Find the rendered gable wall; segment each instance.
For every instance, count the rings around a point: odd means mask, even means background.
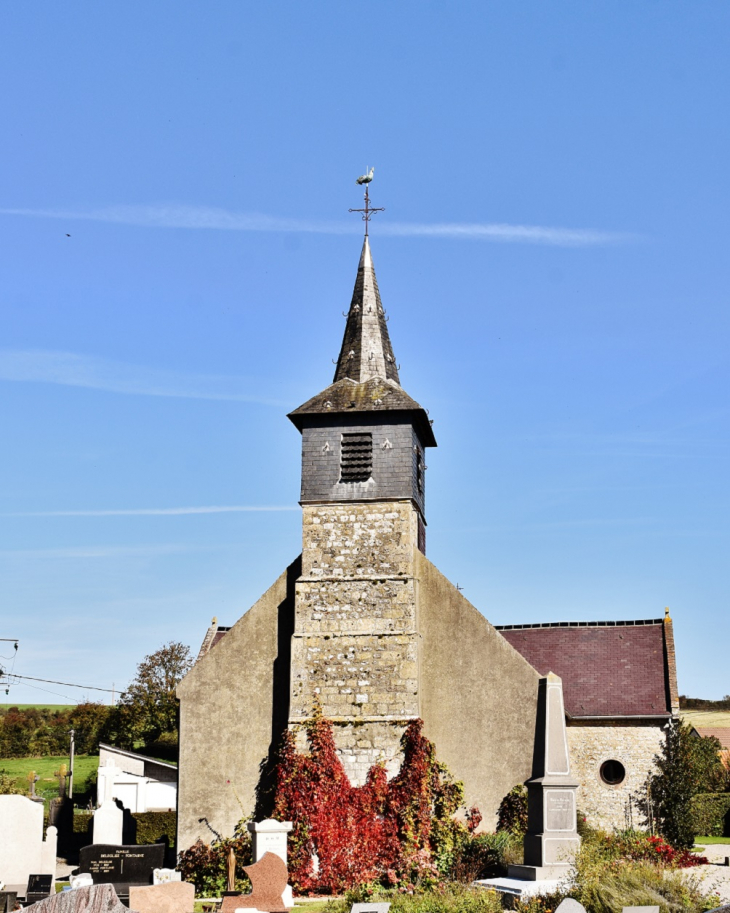
[[[302,571],[299,557],[210,652],[199,660],[177,688],[180,701],[180,740],[177,847],[179,851],[190,846],[199,838],[209,843],[214,836],[201,818],[207,818],[212,828],[226,836],[231,835],[236,822],[253,810],[261,762],[267,758],[287,724],[289,691],[291,638],[294,622],[294,583]]]
[[[483,816],[482,829],[494,830],[499,802],[515,786],[531,776],[536,721],[539,674],[420,552],[416,552],[415,565],[418,588],[418,628],[420,644],[420,700],[426,735],[436,746],[437,756],[464,785],[466,806],[477,805]]]

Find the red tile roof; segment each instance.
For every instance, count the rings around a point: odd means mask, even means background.
[[[730,749],[730,728],[724,727],[695,727],[695,731],[702,737],[715,737],[720,741],[722,750],[726,750]]]
[[[540,625],[496,626],[501,634],[542,675],[552,672],[562,677],[566,712],[574,717],[652,716],[670,713],[667,665],[665,655],[663,620],[633,622],[559,623]]]

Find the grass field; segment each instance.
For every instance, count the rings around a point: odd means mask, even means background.
[[[27,793],[29,789],[29,784],[27,778],[28,772],[34,771],[40,778],[36,785],[36,794],[47,800],[58,794],[58,781],[53,772],[59,769],[59,765],[65,763],[68,768],[68,755],[42,758],[0,759],[0,771],[16,778],[16,783]],[[88,777],[97,770],[99,761],[98,756],[89,756],[77,755],[75,759],[74,780],[74,792],[82,792],[85,788]]]
[[[719,711],[685,710],[680,712],[680,716],[682,721],[696,727],[703,728],[730,728],[730,711]]]
[[[695,839],[695,848],[702,848],[705,846],[715,844],[726,844],[730,845],[730,837],[704,836],[697,836]]]

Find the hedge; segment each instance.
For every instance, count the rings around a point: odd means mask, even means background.
[[[174,846],[176,841],[176,813],[172,811],[158,812],[133,813],[132,817],[136,825],[136,841],[137,845],[153,844],[159,842],[168,842],[170,846]],[[75,834],[90,834],[92,813],[76,813],[73,819],[73,830]]]
[[[702,836],[730,836],[730,793],[702,793],[693,797],[691,801],[694,834]]]
[[[132,816],[137,823],[137,845],[163,842],[166,836],[170,846],[174,846],[176,841],[176,835],[177,817],[175,811],[136,813]]]

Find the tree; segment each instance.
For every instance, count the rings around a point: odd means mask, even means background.
[[[170,642],[146,657],[139,663],[135,678],[121,695],[117,711],[106,730],[116,733],[116,743],[131,746],[140,741],[145,744],[158,740],[162,734],[174,732],[177,727],[177,708],[176,687],[193,664],[189,648],[178,642]]]
[[[73,728],[75,735],[75,751],[80,754],[97,754],[98,746],[108,720],[115,708],[96,702],[85,702],[77,705],[69,714],[67,728]]]
[[[668,724],[666,740],[660,754],[655,757],[657,773],[650,778],[650,792],[660,834],[675,848],[690,848],[694,843],[694,834],[691,805],[692,797],[699,793],[721,788],[724,781],[723,769],[718,754],[720,743],[715,737],[702,738],[693,735],[691,726],[683,723],[678,719],[674,719]]]

